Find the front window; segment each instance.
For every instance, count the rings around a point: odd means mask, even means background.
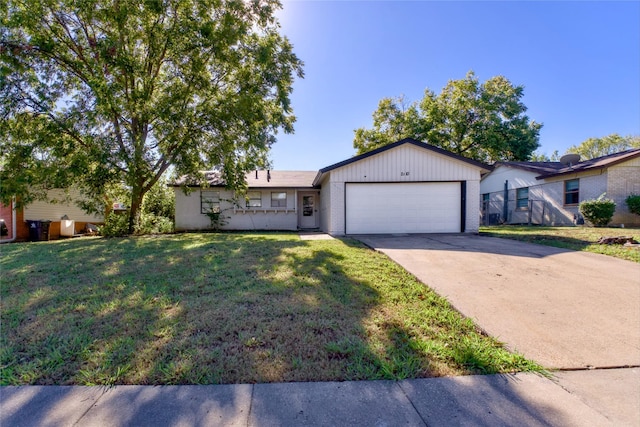
[[[577,205],[579,202],[579,179],[574,179],[570,180],[564,182],[565,189],[564,205]]]
[[[272,192],[271,195],[271,207],[286,207],[287,205],[287,197],[286,192]]]
[[[528,209],[529,200],[528,197],[528,187],[524,187],[526,188],[518,188],[516,191],[516,208],[520,210],[524,210]]]
[[[246,207],[261,207],[262,205],[261,191],[248,191],[246,197]]]
[[[201,214],[214,213],[220,213],[220,195],[219,191],[203,190],[201,192]]]

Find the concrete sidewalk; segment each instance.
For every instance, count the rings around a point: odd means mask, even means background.
[[[418,426],[422,425],[525,426],[636,426],[640,424],[640,395],[632,393],[640,383],[640,369],[567,372],[548,378],[535,374],[473,376],[393,381],[290,383],[195,386],[117,386],[113,387],[47,386],[0,387],[0,426],[302,426]],[[597,396],[604,386],[608,395],[607,399]]]

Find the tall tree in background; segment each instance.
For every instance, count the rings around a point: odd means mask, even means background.
[[[530,156],[529,160],[533,162],[558,162],[561,156],[560,155],[558,150],[554,150],[550,157],[545,153],[533,152]]]
[[[361,154],[407,137],[417,139],[467,157],[481,161],[490,162],[501,160],[527,160],[531,154],[539,145],[539,132],[542,125],[531,120],[525,114],[527,109],[521,100],[523,96],[523,86],[513,86],[504,76],[493,77],[481,84],[473,72],[469,72],[463,80],[450,80],[439,94],[427,89],[422,100],[407,107],[402,98],[395,99],[387,98],[382,100],[373,115],[374,121],[372,129],[362,128],[355,130],[354,147]]]
[[[572,146],[567,149],[567,153],[579,154],[583,160],[593,159],[594,158],[616,153],[630,149],[636,148],[640,148],[640,136],[631,136],[623,137],[616,133],[599,138],[589,138],[577,146]]]
[[[244,172],[265,165],[267,152],[278,131],[292,132],[294,119],[289,101],[294,75],[302,76],[302,63],[295,55],[288,40],[279,33],[279,26],[274,14],[281,4],[275,0],[150,0],[142,2],[111,0],[37,0],[21,1],[1,0],[0,7],[0,146],[4,157],[0,166],[1,196],[4,201],[17,194],[27,201],[35,197],[38,188],[75,185],[96,196],[109,183],[123,183],[131,189],[129,229],[133,231],[138,219],[143,197],[171,165],[177,173],[197,177],[200,170],[220,165],[228,186],[235,188],[244,186]]]

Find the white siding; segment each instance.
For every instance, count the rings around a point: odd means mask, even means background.
[[[221,200],[220,207],[227,223],[221,229],[226,230],[297,230],[296,191],[291,189],[269,189],[257,190],[253,189],[250,191],[262,191],[262,207],[242,208],[234,205],[230,200],[234,200],[234,192],[221,189],[210,188],[206,190],[219,191]],[[211,223],[209,217],[201,212],[200,198],[201,190],[196,189],[187,195],[179,188],[174,188],[176,198],[175,227],[177,231],[192,230],[204,230],[211,229]],[[287,192],[287,206],[280,208],[271,208],[271,192]],[[238,202],[239,206],[244,206],[244,199]]]
[[[478,208],[480,203],[480,183],[479,179],[474,180],[466,180],[466,209],[465,232],[472,232],[476,233],[479,231],[480,219],[480,213]]]
[[[321,185],[320,198],[320,229],[325,231],[329,229],[330,220],[331,216],[331,206],[332,206],[330,202],[331,198],[331,186],[326,178]]]
[[[77,206],[76,202],[83,199],[79,191],[72,189],[66,190],[58,189],[48,190],[48,198],[56,202],[36,201],[24,207],[24,220],[40,220],[59,221],[66,214],[69,219],[81,222],[104,222],[103,215],[90,215]]]
[[[504,185],[505,181],[508,181],[508,190],[538,185],[543,181],[536,180],[536,176],[540,176],[540,173],[533,172],[511,167],[504,165],[500,165],[482,179],[480,183],[480,193],[483,194],[504,191]]]
[[[478,168],[466,163],[438,153],[409,144],[403,144],[393,149],[385,151],[331,171],[333,182],[411,182],[479,180]]]

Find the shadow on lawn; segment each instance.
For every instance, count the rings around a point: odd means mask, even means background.
[[[480,233],[481,236],[502,238],[521,241],[524,242],[540,244],[566,249],[581,250],[591,245],[596,244],[596,242],[592,242],[582,239],[559,236],[540,234],[529,234],[531,233],[513,234],[493,233],[489,231],[484,231]]]
[[[400,324],[387,325],[388,345],[383,356],[372,351],[362,323],[381,298],[370,281],[351,275],[345,267],[352,261],[333,245],[303,242],[294,235],[246,234],[220,233],[113,239],[76,240],[13,246],[2,253],[2,330],[0,361],[3,384],[197,384],[397,378],[429,375],[427,355],[410,347],[411,333]],[[346,241],[346,246],[363,247],[359,243]]]

